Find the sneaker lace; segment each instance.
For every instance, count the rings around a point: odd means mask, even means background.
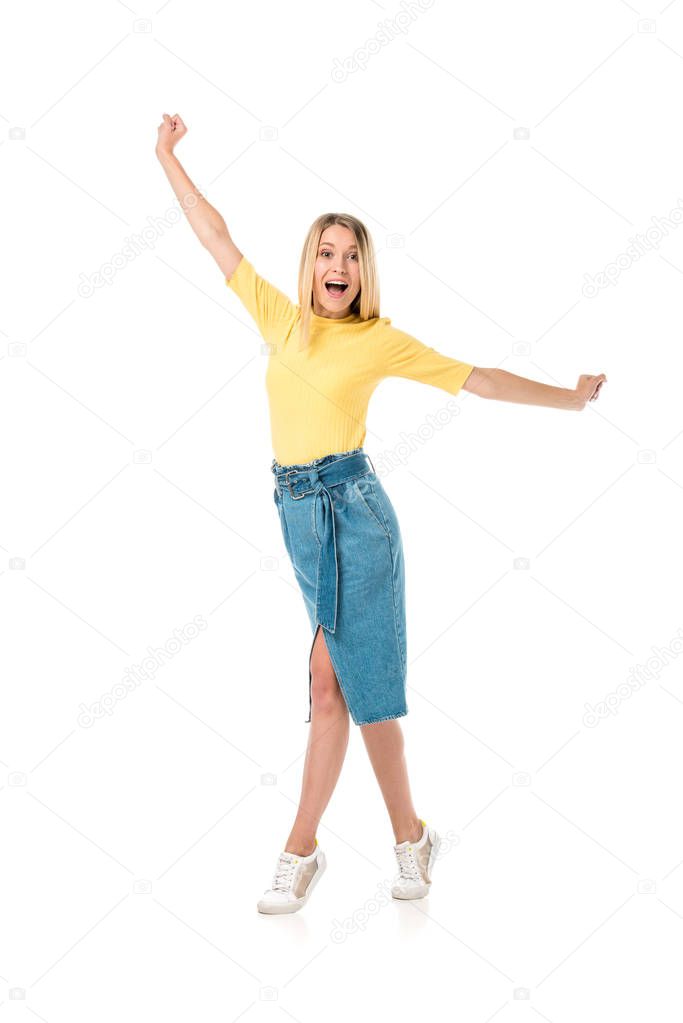
[[[294,859],[285,854],[280,854],[274,876],[272,886],[272,890],[286,893],[290,891],[296,863]]]
[[[415,856],[414,851],[412,847],[408,847],[395,850],[399,867],[399,878],[420,883],[423,881]]]

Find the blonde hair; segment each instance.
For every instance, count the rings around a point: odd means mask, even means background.
[[[320,216],[315,220],[309,229],[304,242],[299,269],[298,294],[301,313],[299,328],[299,352],[308,347],[310,340],[311,315],[313,311],[313,295],[314,271],[321,237],[326,228],[336,224],[346,227],[354,233],[357,250],[360,274],[360,290],[350,307],[349,313],[359,314],[362,320],[379,317],[379,281],[376,267],[374,247],[369,232],[362,222],[350,214],[328,213]]]

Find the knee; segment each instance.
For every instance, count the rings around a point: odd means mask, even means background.
[[[337,713],[346,706],[334,671],[326,669],[311,672],[311,701],[317,713],[333,712]]]

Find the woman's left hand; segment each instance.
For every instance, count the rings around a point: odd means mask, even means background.
[[[577,396],[583,403],[582,408],[589,401],[596,400],[602,385],[607,379],[604,373],[597,375],[580,375],[576,389]]]

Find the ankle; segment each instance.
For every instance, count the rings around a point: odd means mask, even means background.
[[[414,817],[394,827],[395,843],[399,844],[405,841],[417,842],[422,837],[423,831],[423,825],[421,819]]]
[[[290,838],[287,842],[284,848],[284,851],[299,856],[305,857],[311,855],[315,848],[315,839],[304,841],[300,841]]]

